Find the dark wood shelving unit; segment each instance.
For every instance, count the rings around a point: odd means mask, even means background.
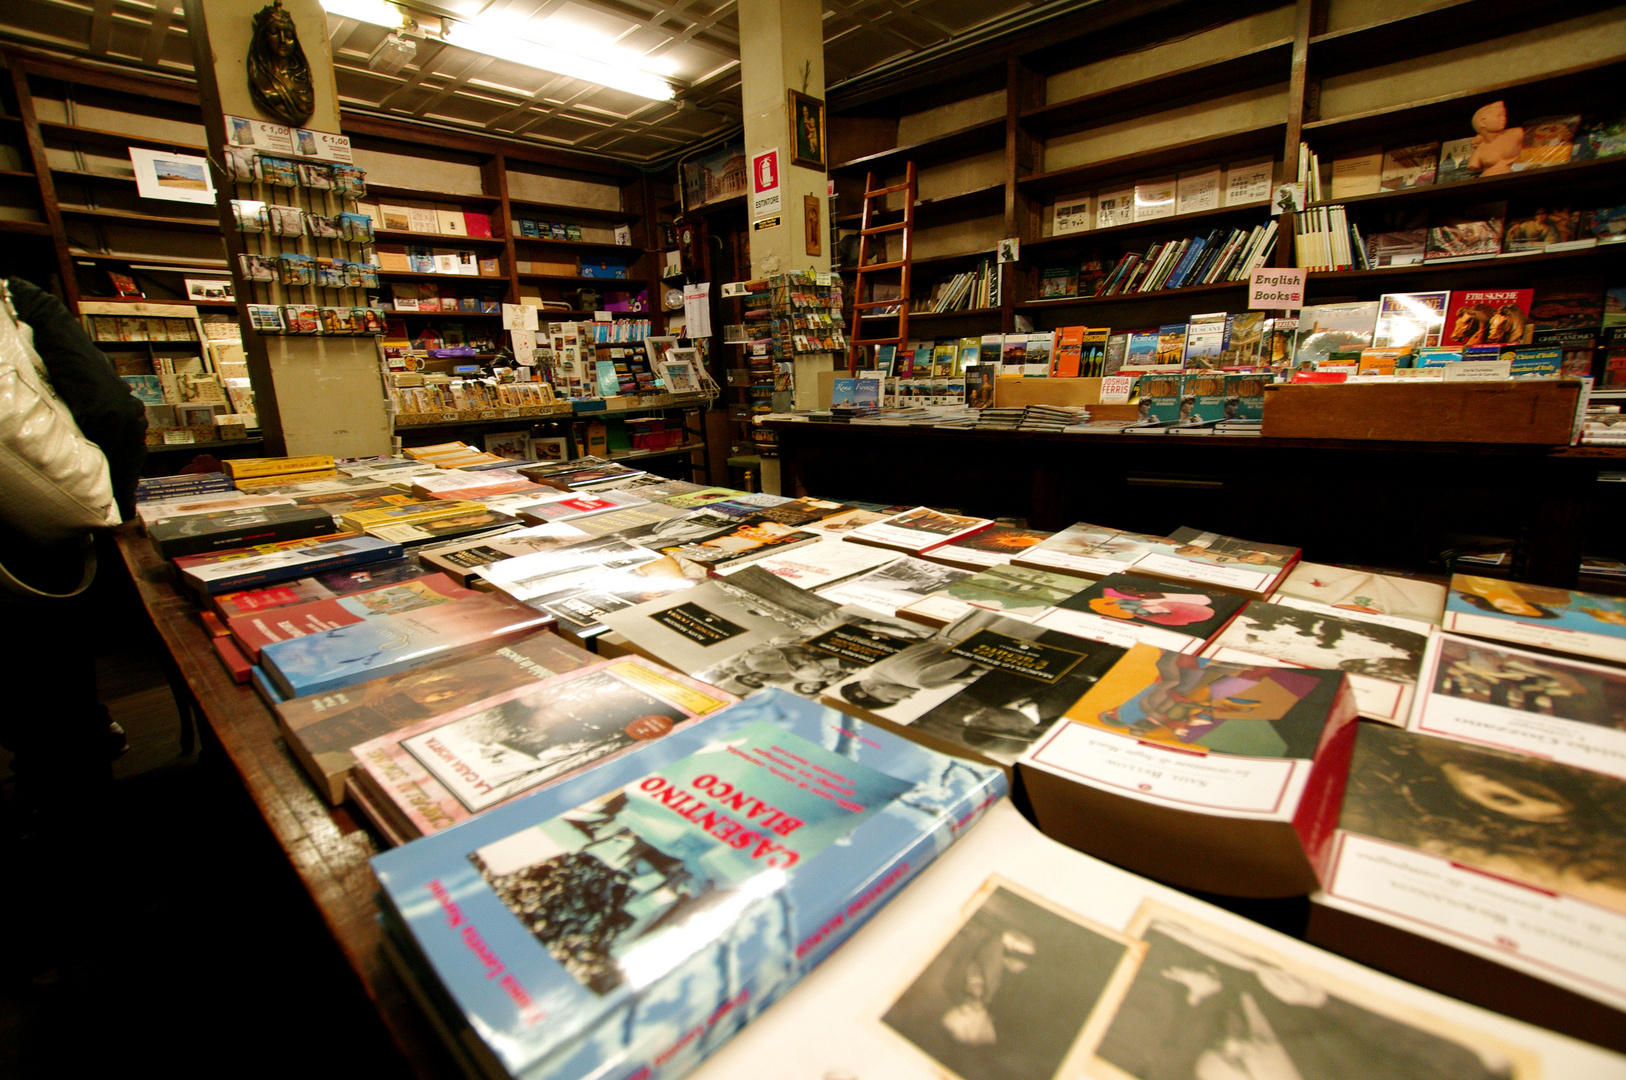
[[[829,166],[831,172],[875,172],[882,175],[902,169],[904,161],[915,160],[917,167],[1001,148],[1005,142],[1004,121],[1000,119],[974,124],[892,149],[859,157]]]
[[[451,247],[461,246],[502,247],[506,244],[503,237],[477,237],[452,234],[428,233],[374,228],[375,241],[394,243],[398,242],[412,246]]]
[[[1106,180],[1145,178],[1176,169],[1193,169],[1228,158],[1277,150],[1288,127],[1284,121],[1227,131],[1140,153],[1125,155],[1056,170],[1031,174],[1016,181],[1018,188],[1031,195],[1051,195],[1096,186]]]

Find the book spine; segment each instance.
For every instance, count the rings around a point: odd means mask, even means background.
[[[1171,270],[1166,283],[1167,288],[1179,288],[1197,259],[1201,254],[1203,239],[1199,237],[1189,242],[1180,258]]]

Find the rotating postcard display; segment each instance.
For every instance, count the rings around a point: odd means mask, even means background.
[[[379,286],[372,219],[358,210],[357,201],[366,195],[366,174],[354,164],[348,137],[227,116],[223,166],[229,186],[233,218],[244,243],[238,269],[244,283],[251,327],[262,334],[377,335],[385,330],[382,314],[366,302],[365,290]]]

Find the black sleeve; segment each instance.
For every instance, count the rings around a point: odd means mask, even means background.
[[[107,357],[95,346],[79,322],[60,301],[25,280],[13,277],[7,282],[18,318],[32,327],[34,346],[45,364],[52,385],[72,413],[85,437],[101,448],[109,463],[113,490],[122,514],[127,518],[133,514],[134,491],[146,453],[145,434],[147,425],[144,407],[118,375]]]

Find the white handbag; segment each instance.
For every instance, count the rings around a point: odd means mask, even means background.
[[[70,410],[51,387],[45,366],[34,348],[32,328],[17,318],[9,291],[0,283],[0,523],[39,544],[50,545],[84,539],[91,530],[116,526],[122,521],[114,498],[108,462],[101,449],[82,434]]]

